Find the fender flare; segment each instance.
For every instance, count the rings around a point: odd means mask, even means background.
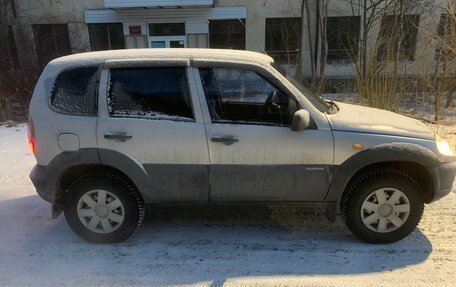
[[[324,201],[340,202],[342,196],[349,182],[359,171],[368,166],[373,164],[391,162],[410,162],[419,164],[426,168],[429,175],[433,181],[435,180],[434,175],[430,170],[431,168],[440,164],[441,163],[437,156],[429,149],[416,144],[406,143],[390,143],[386,144],[383,144],[364,150],[352,156],[339,166],[334,166],[333,177],[330,187]]]
[[[75,152],[64,152],[57,155],[53,159],[48,165],[45,170],[45,175],[46,181],[45,188],[49,196],[49,200],[52,204],[53,208],[53,218],[57,217],[62,212],[62,207],[59,201],[59,194],[62,192],[60,184],[63,176],[69,169],[80,166],[94,166],[112,168],[121,172],[129,178],[138,189],[140,193],[147,189],[148,175],[142,166],[133,159],[123,154],[109,150],[93,148],[82,148]]]
[[[118,170],[126,175],[135,185],[142,196],[143,192],[147,190],[149,180],[149,176],[144,168],[142,164],[135,159],[124,154],[112,150],[104,149],[98,149],[99,154],[102,167],[103,166],[110,167]]]
[[[69,169],[77,166],[86,165],[100,165],[100,161],[98,153],[96,148],[82,148],[77,151],[73,152],[63,152],[55,156],[51,161],[46,167],[45,177],[46,179],[46,190],[48,190],[50,195],[50,199],[54,206],[58,198],[58,192],[61,190],[60,185],[62,177]]]

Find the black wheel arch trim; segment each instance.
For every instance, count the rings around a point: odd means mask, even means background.
[[[133,183],[137,188],[139,192],[146,190],[147,186],[147,180],[148,176],[144,169],[133,160],[127,156],[117,152],[109,150],[93,148],[84,148],[74,152],[63,152],[54,157],[52,161],[45,167],[40,166],[40,172],[32,171],[30,176],[41,197],[53,204],[52,214],[55,219],[62,211],[61,196],[64,192],[61,187],[62,178],[69,169],[81,166],[91,166],[103,168],[112,168],[126,175]]]
[[[406,143],[389,143],[387,144],[383,144],[364,150],[354,155],[338,166],[334,166],[333,172],[333,176],[330,187],[324,201],[331,201],[340,202],[342,196],[351,179],[361,170],[371,165],[392,162],[409,162],[418,164],[426,168],[428,173],[432,180],[435,189],[437,180],[435,172],[431,172],[432,168],[441,164],[441,162],[437,156],[429,149],[416,144]]]

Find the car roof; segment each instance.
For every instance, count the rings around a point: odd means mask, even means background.
[[[246,62],[255,64],[266,65],[272,64],[275,61],[270,57],[264,54],[249,51],[233,50],[211,49],[174,48],[168,48],[166,49],[134,49],[112,50],[82,53],[74,54],[58,58],[49,63],[50,66],[65,66],[97,65],[112,61],[120,62],[137,61],[158,61],[162,60],[199,61],[210,61],[240,63]]]

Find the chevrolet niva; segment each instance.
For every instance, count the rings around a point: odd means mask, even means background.
[[[53,218],[63,212],[70,227],[81,237],[91,242],[110,243],[125,241],[142,223],[147,205],[162,203],[300,203],[325,204],[328,216],[333,221],[339,212],[351,231],[359,238],[369,243],[390,243],[404,238],[414,230],[422,216],[424,205],[442,198],[451,191],[456,172],[456,159],[449,145],[420,121],[382,110],[324,100],[308,91],[301,83],[283,74],[270,57],[252,52],[203,49],[140,49],[132,50],[92,52],[58,58],[47,65],[36,86],[29,108],[29,144],[38,162],[30,176],[38,194],[52,204]]]

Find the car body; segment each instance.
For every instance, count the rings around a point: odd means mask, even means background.
[[[84,187],[97,185],[96,178],[112,178],[136,199],[133,208],[141,210],[132,221],[138,226],[144,215],[144,205],[156,203],[275,202],[309,202],[326,204],[333,220],[337,208],[347,217],[350,202],[356,193],[356,181],[364,177],[375,183],[383,175],[401,178],[419,194],[419,205],[430,203],[447,195],[451,190],[456,171],[455,158],[447,143],[438,137],[424,124],[414,119],[382,110],[340,103],[326,102],[308,92],[294,80],[289,80],[276,68],[272,58],[254,52],[201,49],[140,49],[84,53],[55,59],[46,66],[36,86],[29,108],[29,141],[38,163],[31,172],[31,178],[40,197],[52,203],[54,217],[64,210],[73,229],[84,238],[96,242],[114,242],[126,239],[132,233],[108,238],[101,223],[124,227],[106,219],[106,208],[94,203],[100,195],[92,192],[87,204],[79,197],[68,199]],[[351,231],[368,242],[390,242],[400,239],[412,231],[419,219],[404,231],[393,230],[392,219],[387,219],[383,228],[381,217],[365,231]],[[406,223],[414,208],[406,192],[396,195],[398,203],[409,203],[408,214],[397,213]],[[116,186],[101,195],[104,201],[118,202]],[[98,208],[97,221],[81,215],[79,209],[91,214]],[[128,214],[125,204],[112,216]],[[92,224],[92,229],[81,235],[78,230]],[[379,208],[380,198],[374,195],[370,200]],[[396,233],[400,234],[375,239],[378,234]],[[385,204],[382,209],[385,218],[391,208]],[[385,191],[386,199],[391,198],[394,191]],[[367,218],[370,212],[365,210],[361,218]],[[77,206],[67,212],[66,206]],[[374,233],[376,226],[384,231]],[[362,232],[374,232],[365,237]]]

